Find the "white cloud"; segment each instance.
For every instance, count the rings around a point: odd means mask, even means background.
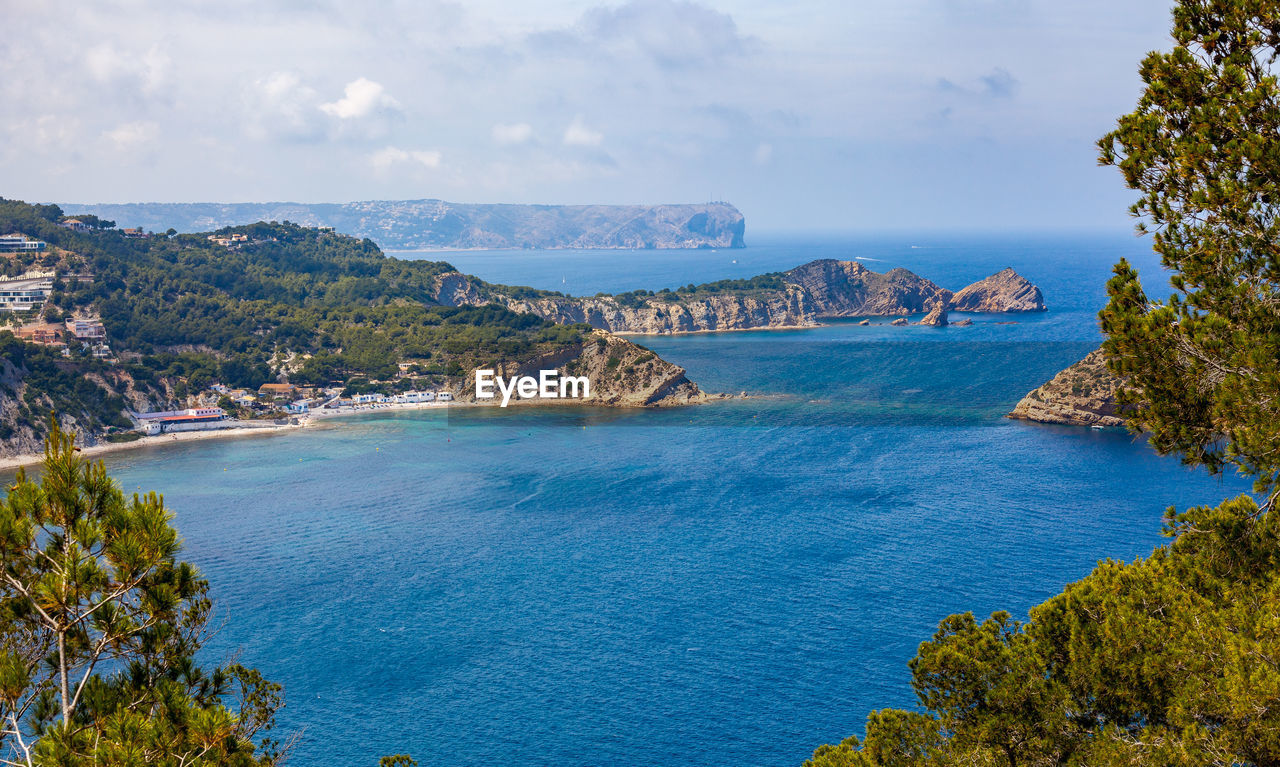
[[[772,158],[773,154],[773,148],[771,144],[767,143],[760,143],[753,152],[753,160],[755,164],[763,166],[768,164]]]
[[[405,164],[419,164],[424,167],[434,169],[439,167],[443,158],[442,153],[437,150],[407,150],[392,146],[388,146],[372,154],[370,160],[374,168],[379,171],[385,171],[396,165]]]
[[[316,111],[319,98],[316,91],[303,83],[295,73],[284,71],[277,71],[265,77],[255,80],[247,90],[245,96],[248,118],[246,125],[249,135],[257,139],[278,138],[304,140],[320,138],[323,132],[322,118]]]
[[[343,98],[334,102],[321,104],[319,108],[325,113],[343,120],[363,118],[381,110],[394,111],[399,109],[399,103],[386,93],[383,85],[362,77],[345,85]]]
[[[168,83],[172,63],[169,57],[155,44],[143,52],[120,50],[108,43],[101,43],[90,48],[84,55],[84,65],[91,79],[100,84],[131,88],[147,96],[153,96],[161,92]]]
[[[576,116],[567,128],[563,136],[563,143],[568,146],[574,146],[595,147],[600,146],[604,138],[603,134],[587,127],[580,116]]]
[[[155,141],[159,134],[159,127],[155,122],[145,121],[137,121],[118,125],[114,129],[102,132],[103,137],[113,145],[116,150],[124,152],[131,151]]]
[[[533,128],[527,123],[520,123],[506,124],[500,123],[493,126],[491,133],[493,139],[497,144],[506,146],[523,144],[529,141],[533,135]]]

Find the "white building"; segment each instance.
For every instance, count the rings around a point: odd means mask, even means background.
[[[430,402],[436,400],[436,394],[432,392],[408,391],[396,396],[393,401],[403,403],[413,403]]]
[[[378,393],[371,393],[367,394],[361,394],[355,395],[352,399],[353,403],[358,404],[380,403],[386,401],[385,395]]]
[[[84,318],[76,317],[65,321],[66,327],[77,339],[85,341],[100,341],[106,337],[104,325],[98,320],[93,318]]]
[[[22,234],[7,234],[5,235],[0,235],[0,253],[35,252],[41,251],[45,249],[47,245],[45,242],[39,240],[31,239]]]
[[[24,311],[43,305],[53,287],[53,274],[29,273],[21,277],[0,279],[0,311]]]
[[[436,395],[436,400],[443,402],[453,401],[453,395],[448,392],[437,392]]]

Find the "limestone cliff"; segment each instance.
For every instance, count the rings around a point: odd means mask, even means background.
[[[1116,398],[1119,383],[1106,367],[1103,351],[1099,349],[1092,352],[1082,360],[1059,373],[1050,381],[1031,392],[1018,403],[1008,417],[1039,422],[1083,426],[1119,427],[1124,425]]]
[[[495,369],[498,375],[507,378],[524,375],[536,377],[541,369],[557,369],[561,375],[588,377],[591,387],[591,398],[554,400],[540,399],[520,400],[514,396],[509,404],[544,405],[551,404],[623,407],[660,407],[695,404],[716,398],[701,391],[698,386],[687,378],[683,369],[659,357],[652,351],[606,332],[597,330],[591,333],[583,342],[523,363],[509,363],[498,365]],[[454,395],[460,401],[475,402],[475,376],[473,371]]]
[[[628,303],[615,297],[514,299],[503,302],[514,311],[532,313],[559,323],[585,323],[614,332],[654,334],[699,332],[711,330],[811,326],[817,324],[807,305],[805,292],[789,285],[783,290],[751,295],[722,294],[684,298],[674,293]]]
[[[951,301],[951,309],[955,311],[982,312],[1028,312],[1043,311],[1047,309],[1040,289],[1018,274],[1011,268],[1006,268],[1000,272],[976,283],[969,285],[954,295]]]
[[[762,276],[754,280],[726,281],[688,291],[645,292],[577,298],[546,292],[490,285],[453,271],[437,275],[434,299],[450,306],[496,303],[518,312],[529,313],[560,323],[583,323],[615,333],[654,334],[817,326],[824,318],[906,315],[935,312],[929,324],[944,325],[948,309],[954,310],[952,292],[901,267],[880,275],[858,262],[826,259],[812,262],[786,272]],[[966,302],[986,307],[970,311],[1028,311],[1031,305],[1044,309],[1038,288],[1008,270],[956,293],[979,297]]]

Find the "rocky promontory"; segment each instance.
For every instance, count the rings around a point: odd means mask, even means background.
[[[872,271],[859,262],[824,259],[810,262],[784,273],[785,281],[800,288],[808,295],[810,305],[816,317],[838,318],[842,317],[881,316],[926,312],[936,304],[945,304],[950,300],[951,292],[903,268],[896,268],[882,274]]]
[[[668,334],[728,330],[813,327],[828,318],[883,317],[926,313],[925,324],[945,326],[956,295],[979,295],[983,312],[1012,312],[1045,310],[1039,289],[1009,269],[955,293],[905,269],[895,268],[881,275],[858,262],[827,259],[811,262],[786,272],[657,292],[639,291],[624,294],[572,297],[546,291],[490,285],[452,270],[438,275],[434,299],[442,304],[456,306],[495,303],[520,313],[528,313],[563,324],[582,323],[615,333]]]
[[[1018,274],[1011,268],[1006,268],[1000,272],[976,283],[969,285],[954,295],[951,300],[951,309],[956,311],[977,312],[1032,312],[1043,311],[1047,309],[1040,289]]]
[[[383,200],[342,203],[152,203],[63,205],[66,210],[116,221],[121,226],[137,226],[154,231],[207,231],[265,221],[289,221],[306,226],[326,226],[359,238],[369,238],[385,249],[556,249],[560,248],[629,249],[744,248],[744,216],[730,203],[650,205],[533,205],[456,203],[433,199],[415,200]]]
[[[1117,398],[1117,391],[1120,385],[1115,376],[1107,369],[1103,349],[1097,349],[1078,362],[1059,373],[1048,382],[1026,395],[1009,414],[1010,418],[1046,423],[1082,426],[1118,427],[1124,425]]]

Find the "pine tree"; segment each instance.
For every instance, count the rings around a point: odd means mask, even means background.
[[[207,584],[190,564],[176,560],[181,544],[163,499],[153,492],[127,499],[102,466],[80,456],[72,433],[62,431],[54,420],[48,436],[41,476],[37,482],[20,471],[0,508],[0,757],[7,765],[245,765],[275,765],[287,749],[261,736],[271,730],[283,699],[280,686],[266,681],[257,671],[235,664],[205,672],[193,660],[206,638],[211,607]]]

